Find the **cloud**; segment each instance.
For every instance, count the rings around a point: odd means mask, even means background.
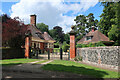
[[[74,19],[75,18],[74,14],[77,14],[79,12],[81,13],[85,11],[91,7],[95,6],[98,2],[98,0],[86,0],[87,2],[82,1],[84,0],[78,0],[78,2],[72,3],[68,2],[70,1],[68,0],[67,1],[66,3],[64,0],[19,0],[21,1],[13,5],[12,6],[10,12],[11,12],[11,16],[12,18],[16,16],[18,16],[23,20],[24,20],[25,23],[29,23],[30,21],[30,15],[32,14],[36,14],[37,16],[37,21],[38,23],[42,22],[48,25],[49,25],[50,29],[54,28],[53,27],[58,25],[62,27],[65,33],[66,32],[70,31],[70,26],[74,24],[75,24]],[[71,16],[64,15],[62,14],[66,13],[70,11],[74,11],[73,12]]]
[[[0,8],[0,15],[5,14]]]

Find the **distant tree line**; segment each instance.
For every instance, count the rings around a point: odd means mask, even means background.
[[[40,31],[44,32],[48,32],[53,39],[60,43],[63,43],[65,41],[68,45],[69,43],[69,34],[67,32],[66,35],[62,29],[62,27],[58,26],[54,26],[53,29],[49,30],[49,29],[48,25],[47,25],[43,23],[38,23],[37,26]]]

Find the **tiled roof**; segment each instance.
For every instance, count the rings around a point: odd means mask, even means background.
[[[80,40],[76,43],[80,43],[85,44],[92,42],[90,43],[95,43],[101,41],[113,42],[115,41],[109,40],[109,38],[97,30],[95,31],[91,31],[87,34]],[[87,35],[88,36],[93,36],[91,40],[86,40]]]
[[[45,40],[55,40],[46,32],[44,32],[43,36]]]
[[[42,39],[44,39],[42,35],[42,32],[39,30],[34,26],[32,26],[30,25],[28,29],[29,30],[31,31],[32,37],[36,37]]]
[[[38,38],[44,40],[51,40],[56,41],[46,32],[42,33],[37,27],[30,25],[28,28],[29,31],[30,29],[32,36],[33,37]]]

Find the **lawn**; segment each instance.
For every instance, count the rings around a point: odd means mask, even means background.
[[[118,73],[113,71],[106,70],[98,68],[91,66],[86,65],[84,64],[78,63],[71,61],[58,60],[54,60],[54,61],[43,66],[41,68],[45,70],[50,70],[54,71],[67,72],[75,73],[85,75],[92,76],[96,78],[118,78]]]
[[[22,58],[20,59],[10,59],[0,60],[0,62],[1,62],[3,66],[14,65],[25,63],[27,63],[31,62],[38,61],[38,59],[28,59]]]

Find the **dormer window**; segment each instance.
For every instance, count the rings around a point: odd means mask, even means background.
[[[41,37],[42,34],[38,32],[36,32],[37,36],[41,38],[42,40],[42,35]]]
[[[91,40],[93,37],[94,36],[86,36],[86,40]]]

